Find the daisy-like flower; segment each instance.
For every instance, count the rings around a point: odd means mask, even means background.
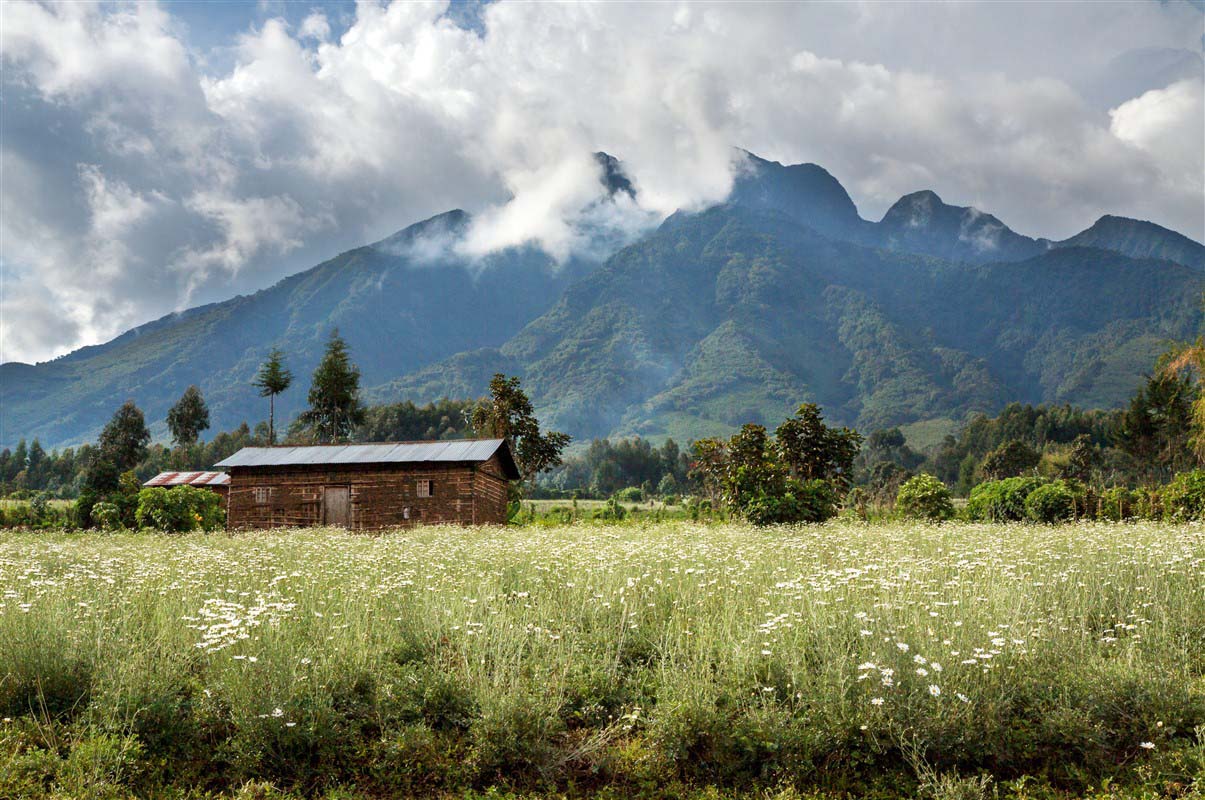
[[[871,704],[877,706],[882,706],[884,703],[884,699],[881,697],[876,697],[871,699]]]
[[[939,686],[935,684],[931,684],[928,688],[929,694],[934,697],[940,696],[941,690]]]
[[[1148,750],[1152,750],[1155,748],[1155,744],[1153,742],[1147,741],[1146,742],[1142,742],[1139,746],[1144,749]]]

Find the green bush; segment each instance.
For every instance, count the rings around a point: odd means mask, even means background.
[[[1102,518],[1111,521],[1120,521],[1134,518],[1137,514],[1141,498],[1139,494],[1125,487],[1114,487],[1103,492],[1101,496],[1101,509],[1100,513]]]
[[[92,523],[103,530],[111,531],[118,530],[122,528],[120,511],[116,505],[109,502],[103,501],[94,504],[91,509],[91,519]]]
[[[667,498],[674,496],[680,493],[680,488],[677,481],[671,473],[666,473],[661,479],[657,487],[657,493],[664,501],[668,502]]]
[[[990,481],[980,484],[972,489],[967,507],[968,518],[975,521],[1020,521],[1026,519],[1025,501],[1033,490],[1047,483],[1046,479],[1035,477],[1016,477],[995,481]]]
[[[1060,480],[1036,487],[1025,500],[1026,517],[1031,521],[1050,524],[1072,519],[1075,515],[1077,493],[1064,481]]]
[[[622,502],[642,502],[644,498],[644,494],[640,487],[627,487],[616,492],[614,497]]]
[[[1199,470],[1177,474],[1161,493],[1164,516],[1171,521],[1184,521],[1205,519],[1205,470]]]
[[[938,479],[931,475],[922,473],[911,478],[902,485],[897,496],[896,512],[907,518],[939,521],[951,519],[955,512],[949,489]]]
[[[200,529],[208,531],[220,527],[224,520],[220,497],[214,492],[189,486],[180,486],[169,489],[158,487],[146,488],[139,491],[136,519],[139,528],[150,527],[169,532],[185,532]]]
[[[822,480],[803,481],[789,480],[782,495],[773,495],[762,492],[742,501],[740,505],[742,514],[746,520],[755,525],[823,522],[835,516],[837,508],[836,497],[830,485]]]
[[[49,503],[49,498],[46,492],[38,492],[30,502],[30,512],[31,520],[34,525],[42,525],[50,521],[52,513]]]
[[[596,520],[612,522],[622,521],[627,516],[627,509],[619,502],[618,493],[609,498],[604,506],[594,512],[593,517]]]

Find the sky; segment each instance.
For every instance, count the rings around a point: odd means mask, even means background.
[[[1149,220],[1205,240],[1205,10],[1195,1],[1082,2],[612,3],[340,3],[272,2],[48,3],[0,2],[0,361],[42,361],[103,340],[158,317],[265,287],[294,272],[453,207],[474,212],[475,223],[459,249],[466,259],[527,241],[562,259],[579,249],[599,207],[609,209],[602,223],[633,234],[679,209],[697,209],[723,200],[740,165],[735,147],[784,163],[818,162],[844,184],[865,218],[878,219],[901,194],[932,188],[948,203],[980,207],[1022,234],[1064,239],[1109,213]],[[599,149],[620,159],[638,191],[633,204],[600,204]]]

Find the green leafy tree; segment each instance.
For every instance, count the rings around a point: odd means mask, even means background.
[[[990,480],[997,480],[1024,475],[1033,471],[1042,460],[1039,452],[1023,441],[1014,439],[1004,443],[986,455],[980,465],[980,472]]]
[[[177,403],[169,409],[166,420],[175,444],[183,449],[196,443],[201,432],[210,427],[209,411],[199,388],[195,385],[191,385],[185,391]]]
[[[1091,480],[1094,470],[1098,467],[1101,461],[1101,456],[1099,450],[1093,443],[1090,436],[1081,433],[1073,442],[1069,451],[1067,464],[1064,470],[1064,476],[1083,482]]]
[[[12,453],[7,466],[5,477],[7,481],[15,481],[18,475],[26,470],[28,462],[28,447],[24,438],[21,438],[16,448]]]
[[[808,480],[825,480],[840,488],[847,487],[852,479],[854,462],[864,437],[850,428],[830,428],[824,424],[820,407],[812,402],[800,405],[795,415],[780,425],[776,431],[777,446],[783,462],[788,468],[792,477]]]
[[[1190,448],[1193,425],[1193,405],[1196,398],[1196,389],[1187,375],[1160,369],[1135,395],[1119,422],[1116,432],[1117,445],[1131,458],[1139,481],[1147,485],[1165,482],[1173,475],[1192,466],[1195,458]]]
[[[285,391],[291,385],[293,378],[291,371],[284,366],[283,354],[279,349],[273,348],[268,358],[262,365],[252,385],[258,389],[260,396],[269,397],[270,411],[268,426],[268,445],[275,444],[274,409],[274,403],[275,397]]]
[[[26,466],[27,477],[31,488],[42,488],[47,464],[47,455],[39,440],[35,437],[29,447]]]
[[[1179,375],[1187,377],[1195,381],[1195,396],[1191,408],[1191,435],[1189,440],[1199,464],[1205,464],[1205,335],[1192,343],[1179,348],[1170,354],[1162,371],[1165,376]]]
[[[537,475],[562,463],[562,452],[572,438],[567,434],[555,431],[542,432],[530,400],[521,387],[519,378],[496,373],[491,380],[489,397],[484,398],[468,412],[468,424],[478,436],[506,439],[512,448],[523,482],[528,482]]]
[[[762,424],[748,423],[729,440],[705,439],[694,442],[691,477],[700,484],[706,494],[754,524],[817,522],[830,518],[836,511],[836,488],[844,486],[862,437],[846,429],[835,431],[814,423],[819,419],[818,408],[813,415],[808,406],[802,406],[799,415],[778,428],[779,434],[786,432],[786,442],[779,435],[772,439]]]
[[[308,430],[316,441],[324,443],[345,441],[349,440],[355,427],[364,421],[365,413],[359,399],[360,371],[351,361],[346,343],[334,329],[328,342],[324,356],[314,373],[308,396],[309,408],[299,416],[298,422],[301,427]]]
[[[147,455],[151,437],[142,412],[133,401],[129,400],[120,407],[101,433],[98,444],[99,456],[113,465],[118,474],[135,468]]]

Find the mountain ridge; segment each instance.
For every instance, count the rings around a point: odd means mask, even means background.
[[[1056,265],[1095,259],[1125,271],[1109,253],[1114,249],[1174,256],[1166,261],[1143,260],[1142,269],[1172,273],[1183,288],[1193,283],[1174,258],[1193,260],[1201,245],[1152,223],[1112,217],[1059,244],[1022,237],[990,214],[946,204],[932,191],[904,195],[878,223],[863,220],[841,183],[818,165],[781,165],[749,154],[728,202],[702,212],[673,214],[645,236],[600,262],[580,260],[559,266],[535,247],[514,248],[471,263],[449,247],[472,220],[459,208],[421,221],[372,244],[350,250],[257,292],[163,316],[112,339],[37,365],[0,364],[0,446],[38,435],[47,447],[92,439],[116,406],[131,396],[145,408],[157,439],[166,435],[161,416],[189,383],[199,383],[209,401],[216,431],[258,418],[261,404],[248,382],[269,348],[283,347],[300,385],[316,363],[329,328],[339,326],[364,374],[365,395],[373,399],[422,399],[440,387],[457,397],[482,392],[481,372],[527,373],[530,365],[563,347],[560,363],[580,378],[582,364],[609,371],[617,348],[646,371],[625,377],[635,386],[658,380],[656,393],[596,394],[616,406],[575,433],[632,432],[674,428],[724,428],[715,406],[735,402],[739,413],[774,414],[786,397],[823,396],[848,420],[890,421],[883,409],[897,401],[903,418],[921,413],[960,414],[997,402],[1022,370],[1011,361],[991,369],[952,342],[929,341],[917,326],[930,313],[910,302],[899,278],[936,273],[971,274],[991,263],[971,241],[986,229],[1013,264],[1050,256]],[[650,313],[666,321],[636,337],[600,339],[564,358],[565,319],[613,333],[617,320],[635,320],[647,295],[662,297]],[[556,418],[556,406],[590,408],[593,391],[536,376],[533,389]],[[1153,317],[1122,334],[1093,323],[1092,331],[1117,346],[1142,341],[1113,382],[1121,383],[1162,323]],[[637,191],[616,159],[599,153],[600,202]],[[877,375],[865,354],[890,346],[904,348],[895,355],[914,378]],[[655,240],[647,274],[624,278],[626,251]],[[870,295],[859,293],[841,258],[871,265],[877,280]],[[1116,391],[1099,389],[1085,376],[1082,390],[1065,396],[1118,403]],[[733,250],[718,230],[697,241],[716,214],[728,215],[722,226],[750,250]],[[599,281],[627,282],[606,308],[591,301]],[[277,408],[283,418],[300,411],[305,391],[295,386]],[[957,375],[981,374],[970,395],[960,398],[948,384]],[[1036,347],[1056,347],[1070,335],[1065,331],[1031,338]],[[816,297],[802,298],[784,274],[814,283]],[[690,264],[662,245],[668,241],[695,254]],[[722,299],[740,312],[730,321],[715,310]],[[911,225],[918,202],[926,206],[926,223]],[[782,304],[785,296],[809,306],[809,315]],[[1182,313],[1170,333],[1192,333]],[[705,266],[715,271],[709,284],[693,274]],[[706,413],[689,408],[693,391]],[[805,346],[812,355],[784,356]],[[1108,359],[1100,347],[1093,363]]]

